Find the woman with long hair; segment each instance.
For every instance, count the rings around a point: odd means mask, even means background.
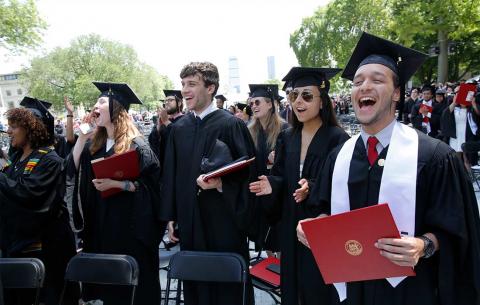
[[[257,167],[259,175],[269,175],[274,159],[274,152],[278,137],[283,129],[288,128],[288,124],[280,117],[277,107],[274,101],[278,94],[278,85],[266,84],[250,84],[250,104],[253,114],[253,118],[248,128],[253,140],[255,146],[256,154]],[[260,216],[259,223],[258,234],[256,242],[256,250],[267,250],[267,256],[273,256],[273,253],[280,251],[279,239],[277,227],[274,219],[270,219],[263,214],[260,210],[257,216]]]
[[[292,127],[281,132],[278,138],[275,150],[275,161],[269,176],[260,176],[259,180],[250,184],[250,191],[258,196],[263,196],[263,204],[269,215],[280,217],[281,229],[281,280],[282,304],[321,304],[323,297],[329,293],[323,281],[310,250],[297,241],[296,228],[298,221],[315,216],[316,212],[307,207],[305,203],[309,193],[315,183],[315,179],[320,171],[329,152],[339,144],[344,142],[349,137],[338,125],[328,92],[329,88],[329,79],[339,72],[339,69],[308,68],[295,67],[291,69],[284,79],[292,81],[292,90],[289,95],[289,101],[294,112]]]
[[[27,108],[15,108],[8,111],[6,115],[9,127],[8,132],[14,152],[6,166],[0,170],[0,240],[2,256],[8,258],[31,257],[39,258],[45,265],[46,274],[41,301],[48,305],[58,304],[63,285],[63,279],[68,260],[76,254],[75,249],[74,236],[68,222],[68,211],[63,199],[65,184],[63,173],[63,161],[53,149],[54,137],[54,124],[53,117],[39,100],[32,98]],[[32,291],[10,292],[5,294],[5,304],[32,304],[36,294]],[[64,298],[65,304],[78,304],[78,299],[72,294],[73,290],[68,290]]]
[[[159,304],[160,298],[158,266],[158,246],[160,239],[159,202],[159,161],[128,116],[129,104],[141,102],[127,84],[94,82],[95,86],[102,92],[91,112],[92,120],[97,126],[94,131],[80,135],[68,161],[67,177],[70,187],[67,191],[72,202],[73,223],[83,241],[84,252],[132,255],[139,263],[139,284],[135,296],[135,304]],[[95,179],[91,162],[97,159],[123,153],[134,149],[138,155],[140,174],[138,178],[129,180]],[[112,304],[129,304],[129,291],[121,287],[97,286],[89,286],[84,292],[84,299],[101,299],[105,305]],[[122,191],[109,197],[103,198],[100,193],[114,188]]]

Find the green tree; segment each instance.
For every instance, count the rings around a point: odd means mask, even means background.
[[[385,7],[385,1],[377,0],[369,0],[365,1],[359,0],[335,0],[324,7],[320,7],[311,17],[304,18],[299,29],[290,35],[290,44],[301,66],[332,67],[343,67],[347,62],[355,46],[362,31],[367,31],[373,34],[389,37],[391,33],[387,30],[390,22],[390,17],[389,12]],[[332,91],[344,91],[347,83],[338,76],[331,80]]]
[[[38,13],[34,0],[19,1],[17,0],[0,0],[0,48],[4,48],[12,52],[17,53],[25,50],[26,49],[38,46],[42,40],[42,32],[47,26]]]
[[[462,77],[468,72],[476,72],[480,70],[479,60],[480,46],[480,8],[478,0],[451,0],[446,2],[438,0],[374,0],[362,1],[334,0],[324,7],[319,8],[312,16],[304,19],[300,28],[290,36],[290,44],[302,66],[333,66],[344,67],[357,41],[361,30],[392,40],[421,51],[426,52],[440,40],[440,56],[429,58],[417,73],[415,78],[416,82],[427,82],[437,78],[441,81],[447,80],[457,80]],[[346,84],[337,77],[332,80],[332,90],[341,90]],[[448,42],[454,42],[456,51],[447,57]]]
[[[393,14],[392,28],[395,32],[399,41],[409,46],[418,47],[417,40],[423,41],[430,40],[431,44],[439,46],[438,67],[436,75],[438,81],[456,80],[472,69],[478,71],[478,55],[480,51],[480,39],[478,35],[480,31],[480,6],[478,0],[452,0],[448,1],[432,0],[427,1],[413,0],[393,0],[391,6]],[[449,43],[455,45],[456,51],[449,56],[448,48]]]
[[[160,75],[151,67],[139,61],[137,54],[132,47],[113,41],[106,40],[95,34],[91,34],[75,38],[68,48],[57,48],[45,56],[33,59],[29,68],[25,69],[22,80],[28,89],[30,95],[51,101],[61,110],[64,95],[70,96],[74,104],[88,107],[93,104],[98,96],[98,90],[92,85],[92,81],[124,82],[129,84],[145,104],[144,108],[152,109],[161,96],[161,89],[172,88],[172,82],[165,76]]]

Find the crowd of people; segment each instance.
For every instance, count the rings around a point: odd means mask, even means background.
[[[130,105],[142,103],[128,84],[93,82],[100,95],[86,116],[76,132],[73,107],[68,99],[64,101],[67,112],[65,127],[51,115],[48,102],[26,96],[21,107],[6,112],[10,150],[2,153],[4,161],[0,175],[0,244],[2,257],[36,257],[44,262],[47,272],[41,300],[46,305],[58,304],[67,262],[78,252],[131,255],[138,262],[140,273],[135,305],[160,304],[159,261],[158,246],[165,234],[183,250],[238,253],[249,263],[251,242],[255,248],[281,260],[281,299],[283,304],[322,304],[377,305],[390,304],[455,305],[480,304],[480,222],[478,205],[468,171],[478,158],[479,95],[467,106],[457,101],[458,85],[414,88],[405,96],[402,89],[426,58],[424,54],[364,32],[345,68],[293,67],[284,78],[286,98],[281,97],[277,84],[251,84],[247,101],[224,108],[227,97],[218,93],[219,75],[216,65],[208,62],[191,62],[180,70],[181,90],[164,90],[165,100],[154,116],[150,134],[145,138],[135,122],[149,120],[150,114],[129,115]],[[380,238],[374,245],[382,256],[393,264],[414,268],[416,274],[393,282],[389,278],[345,283],[326,284],[317,265],[302,227],[305,221],[375,205],[381,202],[388,202],[402,238]],[[242,304],[242,286],[231,283],[188,282],[184,282],[184,300],[187,305],[225,305]],[[102,300],[103,304],[129,304],[128,290],[118,286],[70,284],[67,288],[63,304],[78,304],[79,300]],[[138,155],[139,176],[133,179],[96,178],[92,163],[98,159],[133,151]],[[250,166],[220,177],[205,179],[206,174],[236,160],[256,157]],[[353,84],[350,96],[340,95],[330,98],[330,79],[340,73]],[[35,293],[6,290],[0,297],[0,304],[31,304]],[[347,115],[353,107],[360,133],[347,133],[336,118]],[[247,283],[247,304],[255,304],[252,282]],[[114,189],[118,192],[108,197],[102,195]]]

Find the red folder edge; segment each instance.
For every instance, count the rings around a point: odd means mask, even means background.
[[[229,164],[218,169],[210,172],[204,175],[203,180],[206,182],[210,179],[224,176],[230,173],[235,172],[246,167],[252,163],[255,159],[255,157],[252,157],[252,158]]]
[[[92,160],[92,166],[96,179],[109,178],[115,180],[128,180],[138,178],[139,174],[139,162],[137,150],[133,149],[121,154],[117,154],[100,160]],[[114,188],[106,191],[101,192],[101,197],[106,198],[118,193],[123,190],[118,188]],[[129,167],[124,167],[130,164],[133,165]]]
[[[380,250],[373,245],[379,238],[401,238],[387,203],[377,205],[303,222],[302,227],[324,281],[328,284],[342,282],[348,282],[378,279],[401,276],[415,276],[414,268],[398,266],[394,264],[386,258],[380,255]],[[352,251],[348,252],[347,247]],[[359,242],[361,247],[357,247]],[[362,253],[358,253],[360,248]]]
[[[250,274],[256,278],[268,283],[276,287],[280,286],[280,275],[267,269],[266,269],[269,265],[274,264],[280,265],[280,261],[279,259],[274,257],[269,257],[271,258],[267,258],[256,264],[250,268]]]

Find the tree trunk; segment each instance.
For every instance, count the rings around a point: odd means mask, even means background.
[[[438,35],[438,39],[439,49],[440,51],[438,57],[438,71],[437,82],[441,83],[445,83],[447,81],[448,73],[448,37],[447,33],[443,30],[439,30]]]

